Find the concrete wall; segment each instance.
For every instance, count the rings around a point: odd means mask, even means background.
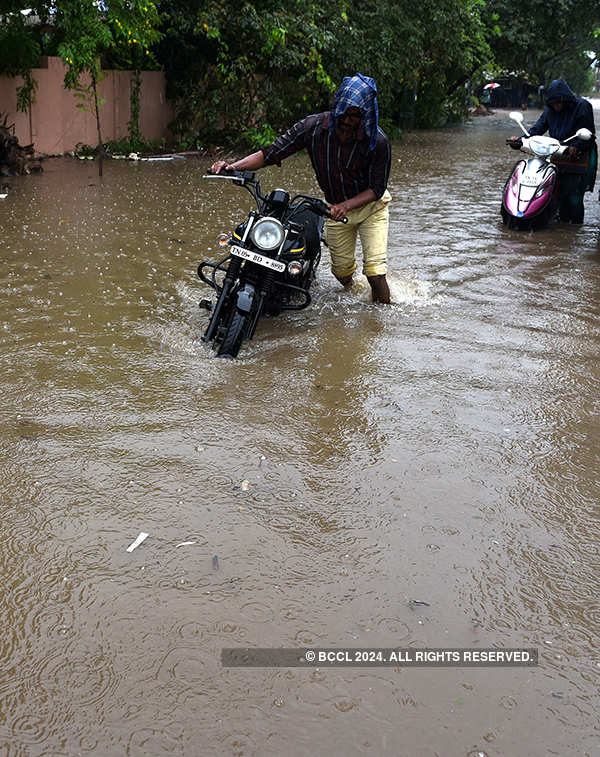
[[[95,115],[81,110],[76,105],[82,101],[74,96],[73,91],[64,89],[64,67],[59,57],[43,58],[42,68],[33,69],[32,73],[38,85],[31,113],[22,113],[16,111],[16,87],[22,83],[22,79],[0,76],[0,112],[3,118],[8,113],[7,124],[15,124],[15,132],[21,145],[34,144],[37,153],[56,154],[73,150],[78,142],[95,146],[98,142]],[[127,121],[131,118],[129,101],[132,73],[127,71],[107,71],[98,88],[100,97],[106,102],[100,107],[101,128],[103,141],[128,137]],[[167,125],[173,118],[173,113],[165,97],[165,78],[162,72],[145,70],[142,74],[142,85],[140,95],[140,131],[145,139],[169,138]]]

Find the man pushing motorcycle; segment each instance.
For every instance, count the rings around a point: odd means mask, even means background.
[[[224,161],[216,161],[210,169],[215,174],[227,169],[256,171],[264,166],[273,165],[306,147],[318,182],[330,207],[332,221],[327,219],[325,227],[326,239],[330,252],[332,273],[346,289],[351,286],[357,265],[355,255],[357,234],[361,241],[363,253],[363,272],[371,286],[373,302],[390,303],[390,292],[386,277],[389,216],[388,203],[392,199],[387,187],[391,163],[391,149],[387,137],[378,124],[377,88],[374,79],[360,74],[344,78],[336,94],[333,108],[328,112],[310,115],[294,125],[270,145],[230,164]],[[334,223],[345,216],[349,219],[347,224]]]

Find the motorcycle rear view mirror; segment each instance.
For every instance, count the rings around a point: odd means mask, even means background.
[[[523,123],[524,118],[522,113],[519,111],[513,111],[509,113],[509,118],[518,123],[521,128],[526,135],[530,137],[529,133],[524,126]]]

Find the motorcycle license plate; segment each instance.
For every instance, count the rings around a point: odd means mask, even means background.
[[[231,254],[257,264],[276,271],[281,272],[285,271],[286,266],[283,262],[277,261],[262,255],[235,245],[234,245],[229,248]]]

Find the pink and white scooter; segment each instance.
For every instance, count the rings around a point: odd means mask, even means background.
[[[592,139],[592,133],[586,128],[579,129],[576,134],[566,139],[562,143],[556,139],[545,136],[531,136],[523,124],[523,113],[517,111],[509,113],[509,117],[518,123],[526,137],[519,140],[519,149],[534,156],[519,160],[515,165],[503,189],[501,212],[504,224],[510,228],[521,229],[529,229],[546,225],[552,219],[556,206],[556,193],[558,178],[557,166],[551,162],[552,156],[560,156],[569,148],[568,142],[576,138],[587,140]]]

